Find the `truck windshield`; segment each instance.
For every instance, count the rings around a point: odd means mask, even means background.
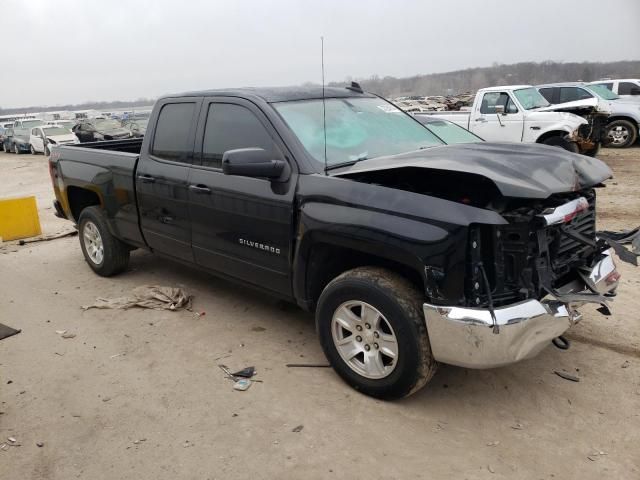
[[[393,105],[378,98],[352,98],[326,98],[326,135],[323,120],[323,101],[319,99],[276,103],[273,105],[312,157],[319,162],[325,164],[325,134],[326,136],[326,162],[327,166],[408,152],[444,144],[435,135],[426,129],[418,122],[399,110]]]
[[[531,88],[526,88],[514,90],[514,94],[524,109],[529,110],[536,108],[545,107],[550,105],[548,101],[534,88],[530,87]]]
[[[585,89],[586,88],[601,98],[607,100],[615,100],[620,98],[619,96],[608,89],[603,85],[585,85]]]
[[[113,130],[121,128],[121,126],[119,122],[115,120],[105,119],[100,119],[95,121],[95,127],[99,130]]]
[[[40,126],[45,124],[42,120],[27,120],[21,122],[21,128],[30,128]]]
[[[67,135],[71,133],[69,130],[63,127],[48,127],[43,129],[46,136],[63,135]]]

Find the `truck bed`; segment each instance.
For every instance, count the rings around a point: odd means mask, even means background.
[[[136,155],[140,153],[143,140],[142,136],[140,138],[133,138],[122,140],[111,140],[94,142],[90,142],[73,145],[69,145],[75,148],[81,148],[114,151],[136,154]]]
[[[144,242],[139,226],[138,212],[136,202],[135,175],[143,138],[95,142],[74,145],[54,146],[50,158],[51,168],[55,175],[62,178],[65,190],[56,192],[65,216],[77,222],[78,218],[70,208],[70,204],[79,191],[90,190],[95,192],[96,198],[95,202],[105,209],[111,229],[119,238],[132,245],[143,246]],[[60,187],[54,183],[54,190]]]

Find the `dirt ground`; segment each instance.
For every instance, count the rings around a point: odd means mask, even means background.
[[[140,251],[133,253],[129,271],[112,279],[98,277],[85,265],[76,236],[22,246],[7,243],[0,251],[0,322],[24,330],[0,343],[0,479],[207,479],[340,478],[409,479],[561,479],[640,478],[640,335],[638,328],[640,270],[622,264],[623,277],[612,316],[605,317],[586,307],[584,320],[571,331],[572,346],[567,352],[550,347],[534,359],[506,368],[482,371],[442,366],[428,387],[401,402],[381,402],[350,390],[329,368],[290,369],[284,365],[291,362],[325,362],[315,334],[312,316],[262,295]],[[613,169],[616,177],[600,192],[599,228],[617,229],[640,225],[640,147],[622,151],[604,150],[601,156]],[[70,223],[54,218],[51,207],[52,192],[44,156],[0,154],[0,198],[35,193],[45,234],[70,230]],[[205,316],[187,312],[81,310],[98,296],[121,296],[140,284],[183,286],[195,295],[194,309]],[[245,392],[235,392],[216,364],[223,362],[233,369],[254,365],[261,381]],[[581,378],[578,384],[558,377],[553,370],[565,370]],[[75,338],[64,339],[56,331],[75,333]],[[2,446],[12,436],[21,446]]]

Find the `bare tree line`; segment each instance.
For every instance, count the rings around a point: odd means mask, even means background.
[[[456,71],[415,76],[404,78],[372,76],[368,78],[356,79],[367,90],[389,98],[412,95],[436,95],[457,94],[495,85],[518,84],[536,84],[569,81],[594,81],[605,77],[616,78],[640,78],[640,61],[594,62],[560,62],[546,61],[541,63],[525,62],[507,65],[495,63],[490,67],[470,68]],[[0,114],[25,113],[64,110],[85,110],[89,109],[102,110],[152,105],[155,100],[143,98],[133,101],[91,102],[53,106],[38,106],[0,109]],[[353,80],[349,78],[342,82],[331,82],[330,86],[342,86]]]
[[[373,76],[369,78],[356,79],[364,89],[389,98],[413,95],[436,95],[457,94],[495,85],[536,84],[570,81],[592,81],[607,77],[612,78],[640,78],[640,61],[622,61],[601,63],[591,62],[560,62],[546,61],[541,63],[525,62],[508,65],[494,63],[491,67],[472,68],[444,73],[429,74],[403,78]],[[343,82],[337,82],[330,84],[336,86],[344,85],[353,79],[348,78]]]

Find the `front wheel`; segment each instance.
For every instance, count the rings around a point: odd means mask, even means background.
[[[84,209],[80,215],[79,222],[79,238],[83,254],[87,263],[99,275],[107,277],[124,271],[128,264],[130,251],[128,246],[112,235],[108,227],[103,211],[98,207],[92,206]]]
[[[579,149],[576,143],[569,140],[561,136],[552,136],[542,141],[543,144],[562,148],[573,153],[579,153]]]
[[[608,146],[614,148],[625,148],[634,144],[638,135],[637,127],[631,122],[626,120],[615,120],[607,125],[607,135],[611,141]]]
[[[436,371],[437,364],[432,355],[422,308],[423,298],[415,287],[403,277],[385,269],[374,267],[361,267],[343,273],[328,284],[320,296],[316,313],[316,317],[321,345],[327,358],[340,377],[355,389],[374,397],[388,399],[405,397],[418,390],[428,382]]]

